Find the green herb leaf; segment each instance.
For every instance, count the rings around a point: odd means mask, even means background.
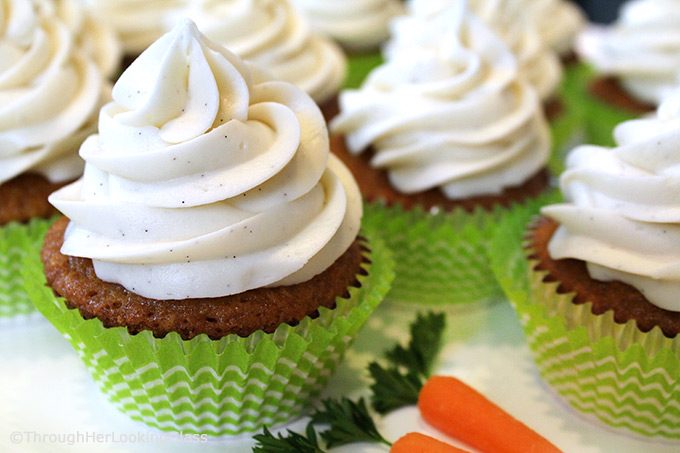
[[[252,436],[257,442],[253,448],[253,452],[258,453],[326,453],[319,446],[317,436],[311,421],[306,428],[306,437],[301,434],[288,430],[287,435],[279,434],[277,438],[270,432],[266,426],[263,429],[263,433]]]
[[[386,352],[385,357],[390,364],[385,367],[376,362],[369,364],[369,372],[374,382],[371,387],[373,393],[372,404],[376,411],[383,414],[404,406],[417,404],[419,393],[425,381],[430,375],[437,354],[441,347],[443,334],[445,326],[445,317],[443,313],[431,313],[419,314],[410,327],[411,336],[407,348],[398,345]]]
[[[398,345],[386,352],[385,356],[393,365],[397,367],[401,366],[422,376],[429,377],[435,358],[441,347],[443,333],[445,326],[445,317],[443,313],[436,313],[430,312],[426,314],[418,314],[416,319],[410,327],[411,337],[407,349],[400,345]]]
[[[373,393],[372,400],[372,405],[377,412],[384,414],[396,409],[406,406],[417,404],[419,393],[424,383],[422,377],[413,372],[405,373],[394,367],[387,369],[376,362],[372,362],[369,366],[369,371],[374,382],[370,387]]]
[[[378,431],[363,398],[356,403],[346,398],[338,400],[329,399],[322,401],[322,408],[312,414],[312,423],[319,424],[327,424],[331,427],[320,434],[329,448],[340,446],[357,442],[376,442],[391,445]]]

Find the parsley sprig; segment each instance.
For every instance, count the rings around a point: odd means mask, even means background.
[[[340,446],[357,442],[371,442],[382,443],[389,446],[391,445],[378,431],[369,412],[365,401],[362,397],[358,402],[354,402],[345,397],[338,400],[329,399],[322,401],[322,407],[312,414],[312,423],[329,424],[329,429],[321,433],[321,436],[329,448]]]
[[[417,404],[418,395],[425,381],[430,375],[435,358],[441,347],[443,334],[445,326],[445,317],[443,313],[430,313],[424,315],[420,313],[410,328],[411,337],[407,347],[398,345],[386,352],[385,357],[388,365],[384,366],[375,361],[369,364],[369,372],[374,382],[371,386],[372,394],[372,405],[376,411],[383,414],[407,405]]]
[[[276,436],[270,432],[266,426],[263,428],[263,432],[254,436],[256,444],[253,448],[253,453],[326,453],[319,447],[317,436],[312,421],[306,426],[306,436],[287,429],[287,435],[279,434]]]

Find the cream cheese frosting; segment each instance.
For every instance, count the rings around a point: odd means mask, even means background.
[[[603,74],[616,76],[627,91],[638,100],[657,106],[669,92],[680,83],[680,31],[677,26],[680,22],[680,2],[673,0],[636,0],[625,4],[615,25],[604,28],[593,28],[585,32],[579,39],[578,50],[581,56]]]
[[[153,299],[179,299],[224,296],[266,286],[289,285],[305,281],[323,271],[344,253],[357,236],[362,210],[360,192],[348,171],[329,151],[328,133],[321,112],[310,97],[290,83],[269,80],[233,54],[203,37],[192,22],[184,22],[147,49],[123,74],[113,88],[113,101],[101,109],[98,135],[91,136],[80,149],[86,164],[84,178],[52,195],[49,200],[70,219],[62,250],[63,254],[92,258],[97,276],[103,280],[118,283],[133,292]]]
[[[541,100],[547,101],[554,97],[562,77],[562,68],[558,56],[546,44],[525,8],[525,2],[498,0],[412,0],[410,7],[411,14],[418,16],[430,16],[439,14],[444,10],[457,3],[469,3],[469,8],[497,34],[517,57],[521,74],[538,92]],[[404,40],[409,39],[408,35],[404,36]]]
[[[340,48],[333,42],[312,32],[307,22],[293,7],[288,0],[201,0],[192,3],[188,9],[180,11],[182,16],[187,16],[195,22],[202,33],[218,43],[224,45],[242,58],[254,62],[267,69],[274,77],[297,85],[309,94],[319,103],[323,103],[337,94],[344,80],[346,71],[346,60]]]
[[[448,198],[457,199],[503,192],[505,188],[521,184],[546,165],[551,141],[537,93],[519,77],[516,59],[502,42],[460,3],[439,14],[425,18],[414,16],[401,19],[393,24],[398,35],[412,37],[392,44],[389,60],[373,71],[360,89],[343,92],[340,97],[341,113],[332,123],[333,132],[344,135],[350,152],[358,154],[372,146],[374,153],[371,165],[387,171],[391,184],[402,193],[415,193],[439,187]]]
[[[650,302],[667,310],[680,311],[680,181],[680,93],[676,93],[659,108],[656,117],[624,122],[615,129],[616,148],[584,146],[575,149],[568,157],[567,168],[560,180],[566,203],[543,208],[543,214],[556,220],[560,225],[548,246],[553,259],[573,258],[585,261],[592,278],[603,281],[618,280],[629,284],[641,291]]]
[[[561,55],[565,55],[572,51],[576,38],[586,25],[586,17],[576,4],[566,0],[525,0],[521,2],[523,13],[534,26],[543,41],[554,51]]]
[[[45,14],[35,3],[24,0],[0,0],[0,184],[26,172],[39,173],[53,183],[73,180],[82,174],[83,164],[77,153],[78,148],[86,136],[95,129],[96,113],[103,96],[104,84],[103,77],[95,64],[81,53],[74,45],[73,38],[65,25],[54,16]]]
[[[124,52],[130,55],[136,55],[140,53],[164,33],[168,16],[182,8],[186,0],[85,0],[88,7],[96,17],[111,27],[117,32],[122,43]]]
[[[359,51],[375,49],[389,37],[389,23],[392,18],[404,13],[404,8],[399,0],[293,0],[295,4],[306,16],[316,30],[334,39],[347,49]]]
[[[113,77],[119,69],[122,55],[121,44],[114,30],[96,17],[90,11],[85,8],[84,0],[37,0],[41,8],[48,8],[47,14],[56,15],[67,27],[76,40],[76,45],[84,51],[97,64],[104,75],[109,78]]]

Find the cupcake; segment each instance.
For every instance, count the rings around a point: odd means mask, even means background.
[[[343,83],[347,69],[345,56],[340,48],[330,40],[312,33],[306,21],[287,0],[222,1],[218,0],[205,0],[191,3],[179,15],[191,18],[206,36],[227,48],[242,58],[256,63],[270,72],[275,78],[292,83],[306,91],[318,104],[327,118],[334,116],[337,111],[337,95]]]
[[[333,122],[333,150],[353,171],[367,203],[367,222],[380,228],[396,254],[397,274],[390,300],[439,304],[469,302],[495,298],[500,292],[488,267],[486,239],[496,220],[513,209],[513,205],[536,198],[548,185],[546,166],[550,152],[550,137],[537,92],[519,76],[517,61],[504,43],[470,13],[462,2],[426,20],[401,21],[402,32],[414,37],[409,43],[403,40],[384,65],[373,71],[361,89],[342,92],[340,99],[341,113]]]
[[[522,260],[519,241],[522,222],[503,225],[496,243],[515,244],[515,250],[500,250],[497,269],[501,283],[508,288],[543,378],[571,407],[608,425],[648,436],[672,439],[680,438],[680,344],[679,271],[680,216],[677,203],[680,192],[676,169],[679,161],[680,96],[675,95],[661,106],[655,117],[623,123],[615,130],[616,148],[585,146],[576,149],[569,155],[567,171],[561,176],[561,186],[566,202],[542,208],[542,216],[531,224],[525,246],[529,261]],[[529,275],[522,280],[519,275],[522,269]]]
[[[84,0],[37,0],[41,8],[48,8],[46,14],[55,15],[65,24],[74,37],[76,45],[97,64],[104,76],[111,79],[119,74],[122,54],[122,49],[118,37],[113,29],[95,17],[85,7]]]
[[[680,45],[675,42],[676,25],[680,17],[680,6],[677,2],[662,0],[635,0],[624,5],[615,24],[605,28],[590,28],[579,37],[578,48],[579,55],[591,66],[594,73],[588,82],[584,97],[589,103],[587,110],[590,114],[590,128],[594,130],[589,138],[594,144],[613,145],[610,139],[613,128],[621,122],[654,111],[664,97],[677,85],[680,71]]]
[[[121,40],[124,54],[123,68],[127,67],[138,55],[165,32],[168,15],[175,13],[183,6],[186,0],[84,0],[88,9],[95,17],[115,30]]]
[[[51,195],[50,201],[68,217],[50,228],[42,251],[43,277],[38,259],[26,263],[28,288],[37,307],[76,348],[102,391],[121,410],[135,419],[160,429],[215,435],[237,434],[287,422],[302,413],[309,400],[320,391],[354,336],[389,288],[391,261],[377,238],[358,238],[362,211],[360,192],[347,169],[329,153],[328,133],[322,115],[311,98],[292,84],[271,80],[201,34],[189,20],[155,42],[120,77],[113,89],[113,101],[101,109],[98,135],[89,136],[79,151],[86,164],[83,178]]]
[[[0,321],[32,313],[33,308],[24,291],[20,274],[22,257],[26,254],[38,252],[41,238],[55,212],[46,199],[50,192],[78,178],[82,173],[83,165],[77,153],[78,148],[85,137],[95,129],[96,113],[101,103],[105,86],[102,74],[94,63],[74,45],[74,39],[67,28],[57,17],[39,9],[34,2],[5,0],[2,4],[3,14],[0,19],[0,96],[3,100],[0,127],[0,266],[4,271],[0,276]]]

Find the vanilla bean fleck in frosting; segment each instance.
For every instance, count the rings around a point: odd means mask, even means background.
[[[290,83],[269,80],[223,47],[208,41],[189,20],[151,45],[125,72],[113,88],[113,100],[100,111],[99,134],[88,138],[79,152],[86,162],[84,178],[52,195],[49,200],[70,219],[62,250],[63,254],[92,258],[97,276],[106,281],[118,283],[136,294],[155,299],[179,299],[224,296],[266,286],[289,285],[305,281],[322,272],[347,250],[358,234],[361,215],[361,199],[356,183],[343,165],[329,154],[328,134],[323,117],[311,97]]]
[[[243,59],[256,63],[270,72],[274,77],[294,84],[303,89],[319,103],[327,101],[337,94],[344,80],[346,71],[346,59],[340,48],[333,42],[312,32],[306,20],[293,7],[288,0],[200,0],[189,4],[187,10],[181,10],[179,15],[189,17],[207,37],[225,46]]]
[[[389,23],[391,19],[403,13],[404,9],[400,0],[293,0],[294,4],[304,13],[311,23],[314,29],[332,38],[349,50],[360,51],[375,49],[389,37]]]
[[[457,199],[480,195],[498,194],[507,188],[523,183],[546,165],[551,141],[537,93],[519,77],[516,59],[503,43],[460,3],[435,16],[410,16],[394,22],[395,35],[411,39],[395,39],[387,49],[388,61],[373,71],[360,89],[343,92],[340,97],[341,113],[332,123],[333,132],[344,135],[349,151],[356,154],[371,148],[374,152],[370,165],[387,171],[391,184],[402,193],[416,193],[439,187],[448,198]]]
[[[680,11],[680,3],[676,0],[635,0],[624,5],[615,24],[605,28],[590,29],[580,37],[578,45],[579,54],[602,74],[616,76],[627,92],[640,101],[655,105],[659,105],[666,95],[680,84]]]
[[[83,163],[76,151],[87,135],[93,132],[96,126],[96,114],[104,95],[104,79],[97,66],[75,46],[73,37],[66,26],[56,17],[39,8],[35,2],[24,0],[0,0],[0,184],[26,172],[41,174],[54,183],[72,180],[82,175]]]
[[[573,258],[585,261],[592,278],[603,281],[618,280],[629,284],[641,291],[648,301],[666,310],[680,311],[680,181],[680,93],[676,93],[661,105],[655,117],[621,123],[615,130],[616,147],[612,148],[593,146],[581,146],[572,151],[567,160],[568,167],[560,181],[566,203],[543,208],[542,213],[561,224],[548,245],[552,259]]]

